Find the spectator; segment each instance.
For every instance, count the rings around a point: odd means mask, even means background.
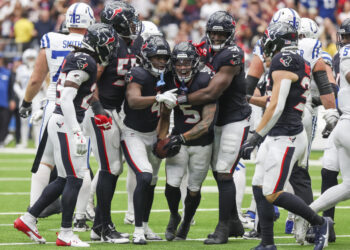
[[[0,57],[0,118],[1,116],[0,123],[0,147],[2,147],[5,139],[8,133],[8,126],[10,119],[10,115],[11,111],[15,109],[16,105],[13,99],[13,94],[10,76],[11,74],[10,70],[5,67],[5,64],[3,55],[1,52]]]
[[[28,16],[28,12],[26,11],[22,11],[21,16],[21,18],[15,22],[14,29],[15,41],[18,46],[18,51],[22,52],[28,48],[30,48],[30,44],[34,33],[34,24],[27,18]]]
[[[55,24],[50,18],[50,11],[45,9],[40,11],[39,20],[39,21],[35,23],[34,28],[35,26],[35,31],[38,43],[40,43],[40,40],[43,35],[49,32],[54,31],[55,25]]]

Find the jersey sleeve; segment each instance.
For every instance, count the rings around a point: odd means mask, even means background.
[[[244,54],[242,50],[237,46],[230,46],[220,53],[220,65],[223,66],[233,66],[240,65],[244,64]]]
[[[51,32],[44,34],[41,39],[40,42],[40,48],[50,48],[52,43],[54,40],[53,33]]]
[[[125,79],[126,84],[128,84],[132,82],[139,83],[137,84],[144,85],[145,83],[145,78],[146,78],[144,74],[142,74],[142,72],[139,67],[134,67],[136,68],[133,68],[126,74]]]
[[[304,59],[310,63],[311,69],[313,69],[316,63],[321,57],[322,48],[322,44],[319,40],[315,39],[308,38],[304,38],[299,41],[299,43],[298,47],[299,47],[300,54]]]
[[[324,51],[322,51],[321,54],[321,56],[327,65],[328,64],[332,69],[333,67],[333,62],[332,58],[330,54]]]
[[[298,70],[300,66],[300,61],[297,60],[296,56],[290,53],[284,53],[279,53],[274,56],[271,62],[270,69],[271,72],[277,70],[293,71],[293,72]]]

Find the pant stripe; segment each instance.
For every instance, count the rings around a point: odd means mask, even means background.
[[[77,178],[71,159],[69,146],[68,137],[66,133],[58,132],[58,135],[60,143],[61,149],[61,153],[62,161],[67,173],[67,177],[69,175],[72,175]]]
[[[108,156],[106,148],[106,145],[103,131],[96,126],[98,125],[96,125],[93,117],[92,116],[91,120],[95,133],[96,138],[97,142],[98,151],[100,160],[101,169],[106,170],[105,167],[107,167],[107,171],[110,173],[111,173]]]
[[[142,171],[138,168],[136,164],[133,160],[131,156],[125,141],[123,141],[125,140],[121,141],[121,143],[123,150],[125,158],[130,167],[132,168],[135,173],[137,172],[142,173]]]
[[[241,140],[240,147],[244,144],[243,143],[247,138],[250,126],[248,126],[244,128],[243,135]],[[240,159],[240,157],[239,152],[237,156],[237,157],[230,171],[230,173],[234,173],[233,172],[237,165]]]
[[[274,189],[273,193],[283,190],[286,180],[288,175],[291,162],[295,149],[295,147],[287,147],[287,148],[283,157],[278,180]]]

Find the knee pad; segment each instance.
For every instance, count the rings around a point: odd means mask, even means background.
[[[136,174],[136,178],[138,183],[141,182],[143,184],[150,185],[152,181],[152,174],[147,172],[144,172]]]

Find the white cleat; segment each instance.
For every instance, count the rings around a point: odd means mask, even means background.
[[[46,242],[46,241],[39,233],[37,228],[36,223],[29,222],[29,221],[24,218],[24,216],[21,216],[14,221],[14,228],[24,233],[34,241],[39,243],[40,244],[45,244]]]
[[[254,220],[253,220],[249,217],[243,217],[242,214],[239,214],[239,218],[242,224],[244,229],[246,229],[253,230],[254,228]]]
[[[304,245],[305,243],[305,239],[309,223],[301,217],[296,215],[294,219],[294,235],[297,243],[301,244],[299,245]]]
[[[134,233],[133,236],[132,243],[135,244],[139,245],[143,245],[147,244],[147,242],[144,234],[136,233]]]
[[[156,241],[161,241],[162,239],[159,235],[153,232],[150,227],[147,226],[145,229],[145,234],[144,232],[145,237],[147,240]]]
[[[126,213],[124,219],[124,224],[130,225],[134,224],[134,215],[129,215],[131,214]]]
[[[56,241],[56,245],[59,246],[63,246],[80,247],[90,247],[90,245],[88,243],[84,242],[79,239],[78,235],[76,235],[72,233],[68,235],[63,236],[62,233],[60,233],[57,238]]]

